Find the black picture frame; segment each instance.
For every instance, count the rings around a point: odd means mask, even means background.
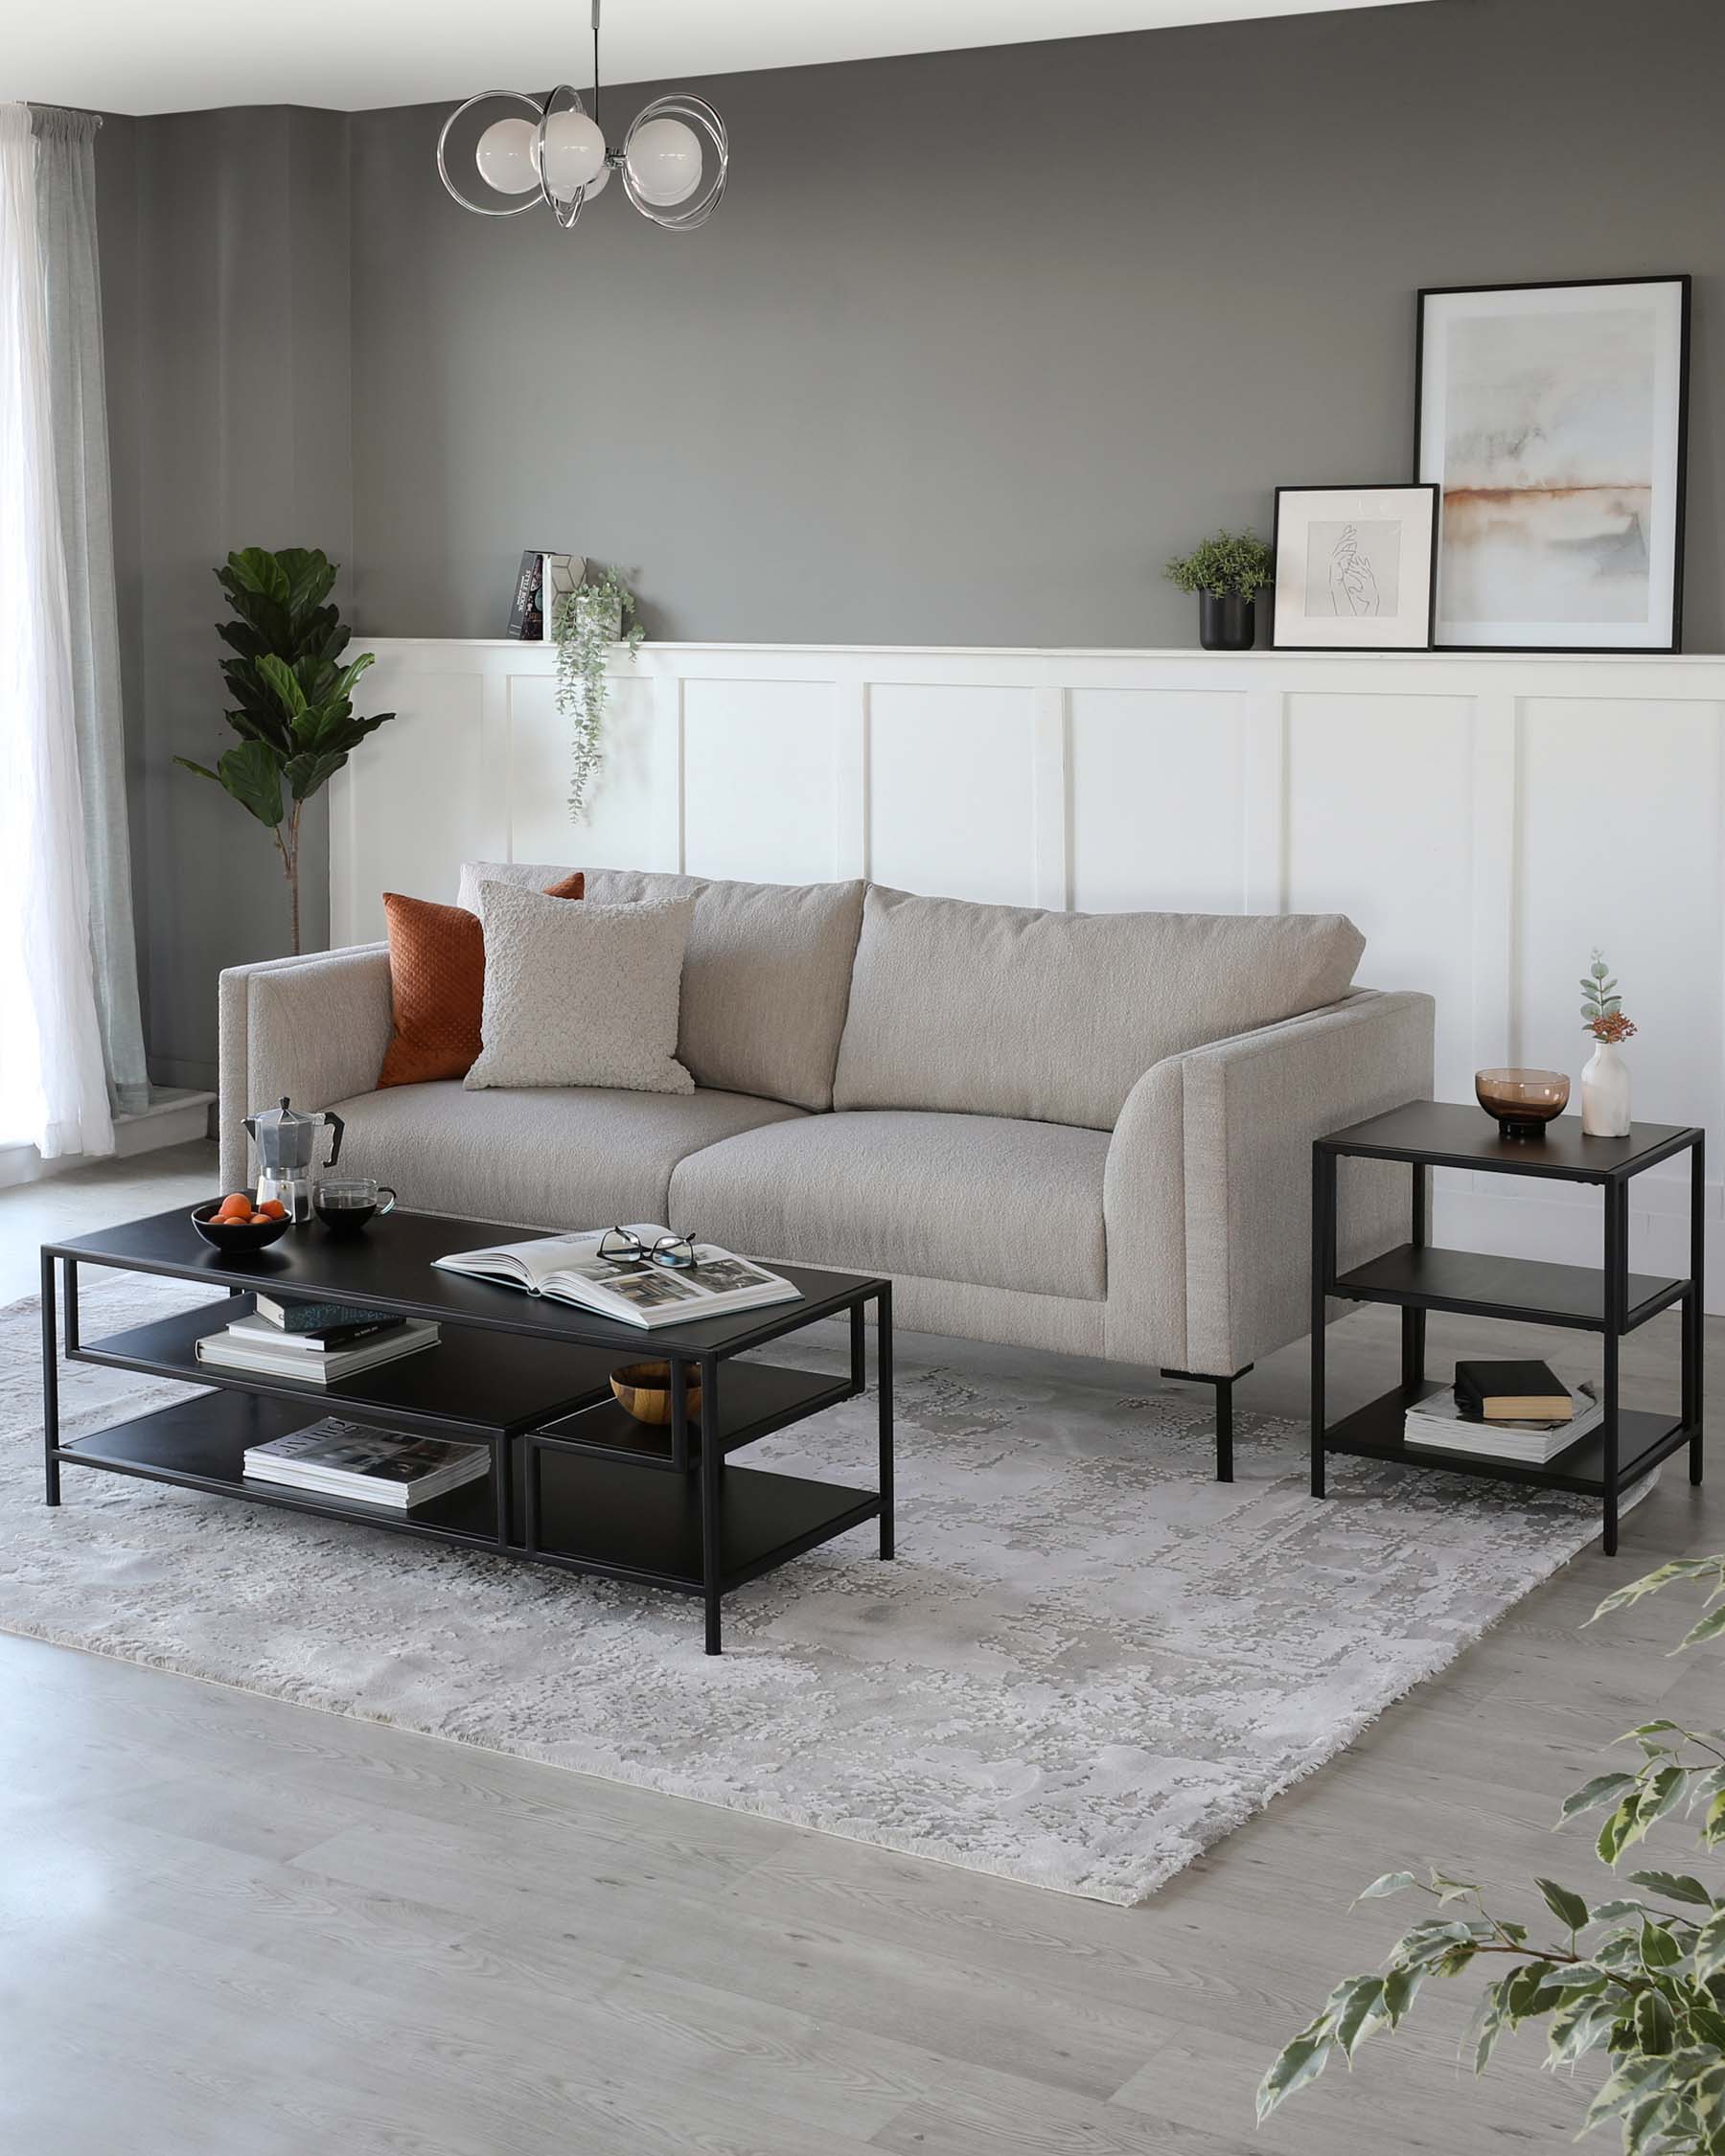
[[[1485,294],[1674,286],[1680,295],[1675,469],[1672,495],[1672,582],[1668,641],[1624,644],[1438,643],[1434,627],[1434,649],[1462,653],[1543,653],[1554,655],[1674,655],[1682,652],[1690,425],[1693,274],[1671,272],[1576,279],[1552,279],[1421,287],[1415,295],[1413,474],[1417,481],[1425,465],[1427,313],[1429,302]]]
[[[1278,484],[1275,489],[1272,549],[1276,583],[1272,588],[1269,628],[1269,648],[1280,651],[1317,653],[1334,655],[1380,656],[1431,651],[1434,646],[1436,614],[1438,552],[1440,541],[1441,491],[1436,483],[1416,480],[1358,483]],[[1419,492],[1431,495],[1431,541],[1425,564],[1424,641],[1393,644],[1366,644],[1285,642],[1278,637],[1276,593],[1280,578],[1284,495],[1390,493],[1403,495]]]

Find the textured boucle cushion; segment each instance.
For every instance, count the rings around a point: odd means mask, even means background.
[[[869,886],[835,1082],[835,1104],[840,1110],[915,1108],[1043,1120],[1110,1131],[1138,1077],[1166,1057],[1336,1002],[1346,993],[1365,941],[1346,916],[1217,916],[1155,913],[1083,915],[931,898]]]
[[[833,1106],[833,1081],[862,911],[862,882],[789,885],[703,879],[626,870],[588,869],[587,899],[601,906],[693,898],[695,910],[684,965],[678,1056],[701,1085],[751,1093],[819,1112]],[[460,903],[476,910],[478,887],[489,879],[539,889],[566,870],[542,864],[472,863],[463,866]]]
[[[475,913],[386,891],[383,895],[391,982],[392,1032],[378,1083],[380,1089],[464,1077],[480,1052],[485,960],[483,930]],[[546,896],[565,901],[582,899],[584,879],[578,871],[549,885]]]
[[[466,1088],[599,1087],[669,1093],[692,1092],[694,1080],[676,1059],[680,976],[694,903],[681,899],[630,906],[570,905],[531,889],[489,882],[478,892],[486,955],[481,1053],[465,1078]]]

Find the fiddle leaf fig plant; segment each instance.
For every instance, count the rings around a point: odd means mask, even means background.
[[[301,820],[305,803],[323,788],[361,740],[396,715],[389,711],[359,719],[354,715],[353,689],[375,657],[369,653],[341,665],[351,632],[328,599],[338,568],[319,550],[248,548],[230,555],[216,574],[237,616],[217,628],[231,655],[221,660],[221,672],[235,706],[223,716],[240,740],[210,767],[180,755],[173,762],[220,786],[272,834],[288,882],[292,952],[301,952],[299,881]]]
[[[1725,1880],[1651,1868],[1627,1874],[1628,1895],[1615,1882],[1598,1902],[1549,1878],[1536,1879],[1546,1943],[1534,1944],[1530,1925],[1491,1913],[1481,1886],[1438,1872],[1390,1871],[1363,1890],[1361,1900],[1413,1892],[1427,1896],[1429,1911],[1392,1946],[1382,1972],[1343,1979],[1315,2018],[1282,2049],[1257,2091],[1259,2122],[1340,2056],[1350,2064],[1360,2045],[1380,2030],[1399,2028],[1427,1982],[1509,1962],[1481,1997],[1465,2050],[1482,2074],[1502,2036],[1530,2021],[1546,2025],[1548,2067],[1568,2069],[1597,2051],[1608,2054],[1611,2071],[1590,2102],[1581,2131],[1615,2123],[1627,2156],[1725,2156]],[[1564,1800],[1557,1826],[1603,1810],[1596,1854],[1612,1869],[1663,1820],[1699,1815],[1698,1845],[1709,1853],[1725,1845],[1725,1729],[1695,1731],[1662,1716],[1641,1724],[1617,1741],[1637,1746],[1640,1763],[1597,1776]],[[1709,1584],[1708,1606],[1677,1650],[1725,1638],[1725,1555],[1668,1563],[1604,1598],[1589,1622],[1678,1582]]]
[[[609,695],[608,667],[611,646],[621,634],[633,660],[645,635],[633,592],[615,569],[608,568],[559,596],[553,605],[551,629],[557,651],[557,709],[571,723],[571,770],[567,805],[572,821],[586,814],[588,789],[603,761],[600,738]]]

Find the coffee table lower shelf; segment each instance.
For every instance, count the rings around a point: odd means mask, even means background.
[[[510,1518],[503,1518],[494,1459],[492,1473],[405,1512],[245,1479],[242,1461],[247,1448],[309,1426],[340,1404],[282,1399],[225,1389],[188,1399],[58,1446],[56,1456],[62,1467],[88,1467],[448,1543],[586,1573],[698,1595],[704,1594],[700,1487],[698,1478],[647,1473],[628,1461],[569,1448],[544,1451],[539,1478],[535,1547],[524,1547],[522,1434],[492,1440],[515,1451],[504,1487]],[[881,1494],[726,1463],[720,1524],[721,1585],[725,1593],[883,1514]]]

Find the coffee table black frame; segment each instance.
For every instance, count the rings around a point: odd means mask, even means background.
[[[1622,1138],[1588,1137],[1575,1115],[1556,1118],[1542,1140],[1508,1141],[1477,1108],[1431,1102],[1413,1104],[1314,1140],[1312,1222],[1311,1489],[1324,1496],[1326,1454],[1348,1455],[1576,1492],[1601,1502],[1604,1554],[1616,1554],[1621,1494],[1686,1444],[1690,1483],[1703,1480],[1702,1330],[1705,1242],[1704,1134],[1697,1128],[1638,1123]],[[1426,1314],[1433,1310],[1573,1328],[1603,1335],[1603,1425],[1546,1465],[1492,1460],[1404,1443],[1405,1406],[1440,1388],[1425,1376]],[[1598,1269],[1431,1248],[1427,1238],[1427,1171],[1438,1166],[1603,1186],[1602,1261]],[[1401,1307],[1402,1383],[1329,1428],[1325,1409],[1325,1303],[1332,1296]],[[1337,1266],[1337,1178],[1344,1158],[1406,1162],[1412,1170],[1410,1240],[1343,1273]],[[1631,1274],[1628,1269],[1629,1185],[1634,1176],[1687,1151],[1690,1168],[1690,1271],[1680,1279]],[[1621,1339],[1674,1304],[1682,1306],[1680,1413],[1676,1417],[1622,1410],[1618,1402]]]
[[[45,1502],[59,1503],[62,1468],[94,1468],[339,1519],[549,1566],[698,1595],[704,1601],[706,1652],[719,1653],[724,1594],[869,1520],[879,1520],[881,1558],[894,1554],[891,1283],[881,1278],[781,1266],[802,1299],[697,1323],[650,1330],[615,1323],[546,1298],[431,1268],[432,1257],[524,1237],[520,1228],[398,1209],[360,1237],[335,1239],[312,1223],[249,1258],[211,1250],[178,1210],[41,1248]],[[244,1449],[331,1416],[491,1446],[490,1475],[402,1513],[243,1478]],[[440,1324],[439,1345],[325,1388],[197,1363],[196,1342],[251,1308],[255,1291],[376,1306]],[[742,1448],[866,1389],[866,1305],[877,1305],[878,1489],[871,1492],[730,1463]],[[63,1288],[66,1358],[181,1380],[212,1389],[81,1437],[61,1441],[58,1389],[56,1265]],[[90,1342],[80,1334],[79,1267],[97,1266],[225,1286],[231,1297]],[[739,1358],[826,1318],[850,1317],[849,1372],[838,1377]],[[671,1363],[674,1423],[659,1431],[632,1420],[610,1396],[609,1371],[643,1358]],[[698,1367],[703,1402],[693,1426],[685,1411],[683,1371]]]

